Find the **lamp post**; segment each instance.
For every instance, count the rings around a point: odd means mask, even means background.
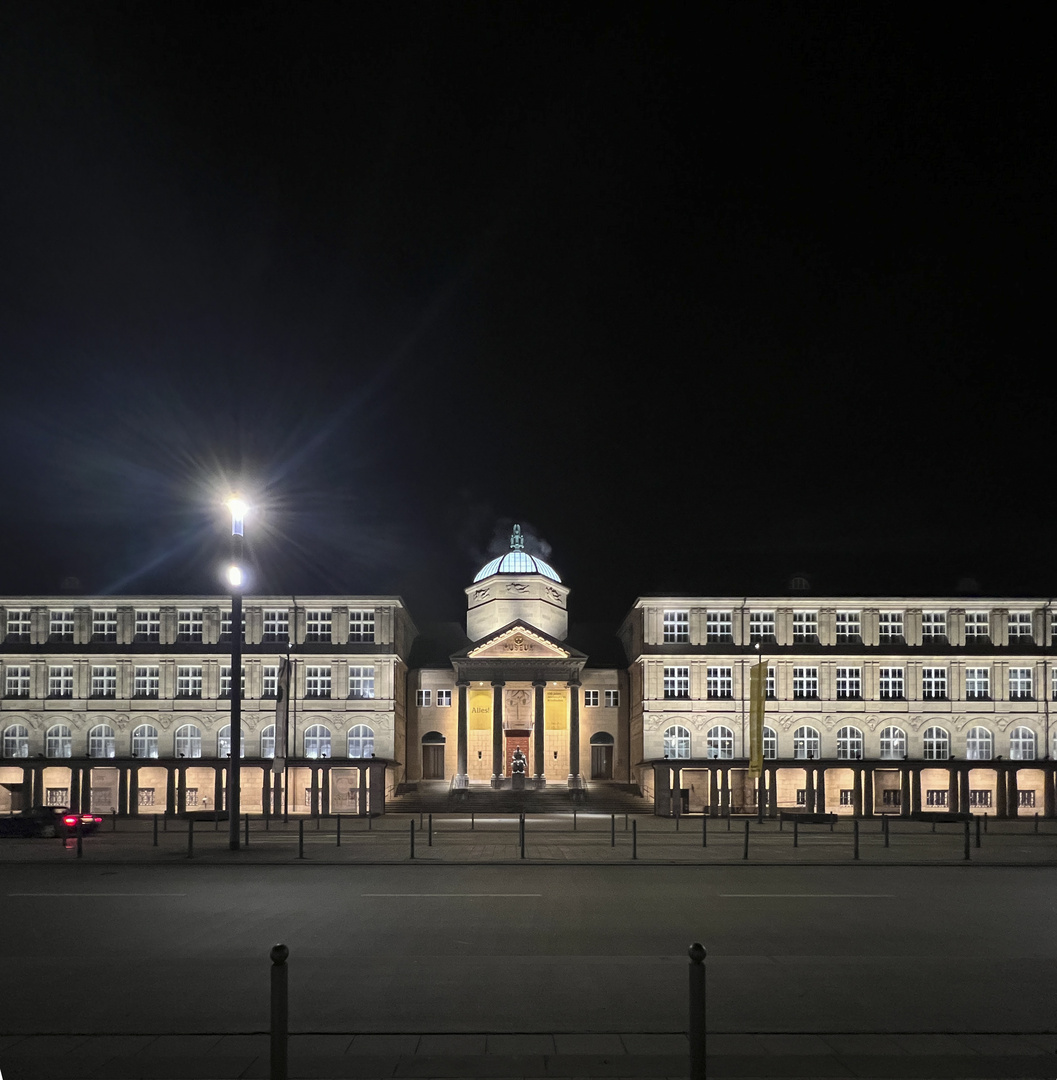
[[[243,524],[246,508],[245,503],[236,495],[228,500],[232,521],[231,548],[232,561],[227,574],[231,597],[231,656],[228,791],[229,849],[237,852],[240,847],[239,823],[240,815],[241,752],[242,748],[241,727],[242,624],[243,550]]]

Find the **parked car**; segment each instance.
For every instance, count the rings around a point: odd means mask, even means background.
[[[0,818],[0,836],[31,837],[51,837],[76,835],[79,820],[83,836],[93,831],[98,827],[102,820],[99,816],[91,814],[79,814],[64,807],[32,807],[11,816]]]

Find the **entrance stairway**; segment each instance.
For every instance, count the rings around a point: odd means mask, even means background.
[[[386,801],[386,812],[415,814],[453,812],[503,814],[527,813],[532,814],[571,813],[574,808],[584,812],[627,813],[653,813],[653,804],[641,795],[636,785],[604,781],[587,781],[581,798],[575,798],[564,783],[555,783],[540,790],[513,791],[508,787],[494,789],[483,783],[471,783],[469,789],[457,795],[450,793],[448,781],[421,781],[417,783],[399,785],[396,796]]]

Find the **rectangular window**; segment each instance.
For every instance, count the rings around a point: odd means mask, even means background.
[[[970,808],[989,808],[993,805],[992,796],[993,792],[989,789],[970,789],[969,797],[969,802]]]
[[[858,642],[861,638],[861,629],[860,612],[847,612],[841,611],[836,613],[835,621],[836,639],[838,643],[851,643]]]
[[[689,698],[689,667],[664,667],[664,698]]]
[[[597,707],[599,703],[599,690],[584,690],[584,707]]]
[[[793,635],[794,643],[811,643],[818,640],[818,611],[794,611],[793,618]]]
[[[155,805],[155,788],[138,788],[138,805],[142,807],[151,806]]]
[[[1011,643],[1033,639],[1032,616],[1031,612],[1008,612],[1008,636]]]
[[[373,666],[359,667],[349,666],[349,698],[369,699],[374,698],[375,683]]]
[[[1035,808],[1036,804],[1036,792],[1033,790],[1018,790],[1018,806],[1021,808]]]
[[[797,699],[809,699],[818,698],[818,667],[793,667],[793,696]]]
[[[178,611],[177,630],[179,640],[190,642],[203,642],[203,612],[199,609],[184,609]]]
[[[733,641],[732,620],[732,611],[708,611],[706,617],[707,643],[728,643]]]
[[[897,788],[890,788],[882,790],[882,805],[888,807],[901,807],[901,790]]]
[[[922,674],[921,693],[922,699],[929,699],[942,700],[947,698],[947,668],[922,668]]]
[[[156,609],[144,609],[135,611],[135,638],[139,641],[150,641],[155,642],[160,641],[160,611]]]
[[[806,789],[797,789],[796,794],[796,806],[806,806],[807,800],[807,794]]]
[[[967,700],[986,700],[990,698],[990,668],[967,668],[965,675],[965,695]]]
[[[281,609],[266,609],[263,613],[263,641],[284,643],[289,641],[289,611]]]
[[[904,698],[904,670],[900,667],[881,667],[879,673],[879,695],[880,699],[899,700]]]
[[[117,611],[112,610],[93,610],[92,614],[93,628],[93,640],[100,641],[117,641]]]
[[[452,699],[452,691],[449,689],[438,689],[436,693],[437,703],[436,701],[437,707],[451,707]]]
[[[371,610],[350,610],[350,625],[349,642],[375,642],[375,612]]]
[[[50,637],[54,640],[61,640],[74,641],[74,612],[70,610],[51,610],[50,614],[49,629]]]
[[[231,678],[231,664],[220,666],[220,675],[219,698],[230,698],[232,693]],[[245,698],[245,668],[241,668],[240,693],[240,697]]]
[[[862,691],[861,668],[838,667],[836,673],[836,694],[838,699],[861,699]]]
[[[840,789],[839,796],[840,805],[849,807],[854,805],[854,789]]]
[[[278,683],[278,665],[262,665],[262,682],[261,697],[267,699],[274,699],[277,697]]]
[[[1030,700],[1033,695],[1032,668],[1011,668],[1009,670],[1009,694],[1010,700]]]
[[[892,642],[902,640],[904,635],[903,622],[903,612],[881,611],[879,615],[879,641]]]
[[[773,642],[775,638],[775,612],[752,611],[750,615],[750,642]]]
[[[7,623],[6,636],[8,641],[29,641],[31,630],[31,612],[27,609],[7,609]]]
[[[155,698],[159,697],[160,675],[160,670],[158,666],[135,666],[134,671],[133,696],[137,698]]]
[[[181,698],[200,698],[202,694],[202,668],[198,666],[178,666],[177,671],[177,684],[176,697]]]
[[[935,808],[946,808],[948,804],[948,795],[949,793],[947,789],[930,789],[926,791],[926,805]]]
[[[606,708],[615,708],[619,706],[619,690],[604,690],[604,703]]]
[[[708,667],[707,672],[707,694],[710,699],[729,699],[733,697],[732,678],[732,667]]]
[[[51,807],[68,807],[70,802],[69,795],[69,788],[58,788],[50,787],[45,789],[45,805]]]
[[[768,700],[774,700],[776,696],[776,676],[774,667],[768,667],[766,685],[766,695]]]
[[[927,611],[922,613],[922,642],[932,642],[945,640],[947,636],[947,617],[945,612]]]
[[[331,670],[330,666],[307,665],[305,669],[305,677],[306,697],[313,698],[331,698]]]
[[[116,667],[108,666],[91,666],[91,697],[96,698],[116,698]]]
[[[965,615],[965,636],[967,640],[976,639],[986,639],[990,637],[990,625],[988,611],[967,611]]]
[[[315,642],[330,643],[332,639],[332,611],[315,610],[306,612],[306,642]]]
[[[5,673],[5,696],[9,698],[28,698],[30,694],[30,668],[26,666],[7,666]]]
[[[73,666],[49,666],[49,677],[48,696],[52,698],[73,698]]]
[[[689,629],[688,624],[689,612],[680,610],[664,610],[663,615],[663,643],[687,643],[689,639]]]
[[[416,705],[419,707],[430,707],[432,704],[432,695],[430,690],[426,689],[419,689],[416,693]]]
[[[232,619],[231,610],[221,612],[221,637],[230,639],[232,632]],[[246,632],[246,619],[244,613],[242,618],[241,625],[242,640],[245,642]]]

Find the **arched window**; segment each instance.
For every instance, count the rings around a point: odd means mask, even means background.
[[[597,732],[590,737],[590,745],[614,745],[615,740],[611,734],[604,732]]]
[[[793,732],[793,756],[797,759],[816,759],[820,757],[820,736],[817,730],[809,726],[802,726]]]
[[[90,729],[88,736],[88,757],[93,758],[115,758],[115,730],[107,724],[99,724]]]
[[[156,728],[150,725],[145,724],[137,727],[132,733],[131,745],[133,758],[158,758],[158,732]]]
[[[863,735],[861,731],[853,726],[846,726],[839,729],[836,736],[837,746],[837,759],[852,760],[861,760],[863,756]]]
[[[1029,728],[1021,726],[1014,729],[1010,735],[1010,760],[1034,760],[1037,756],[1037,740],[1035,732]]]
[[[271,759],[275,757],[275,724],[266,727],[261,731],[260,740],[260,753],[262,758]]]
[[[978,726],[970,729],[967,734],[966,741],[966,757],[970,760],[989,760],[993,757],[994,741],[992,733],[986,728]]]
[[[24,758],[29,757],[28,730],[24,725],[15,724],[8,727],[3,733],[3,757],[8,758]]]
[[[231,749],[231,729],[230,724],[224,726],[219,730],[217,738],[217,757],[222,758],[230,757]],[[245,730],[240,727],[240,758],[245,758]]]
[[[365,725],[355,725],[348,730],[348,758],[371,758],[374,754],[374,734],[373,729]]]
[[[196,726],[191,724],[186,724],[177,729],[174,736],[174,748],[177,757],[192,758],[201,758],[202,752],[201,730]]]
[[[907,738],[904,730],[896,726],[891,726],[883,729],[880,734],[880,759],[895,760],[904,760],[907,755]]]
[[[663,739],[664,757],[669,758],[689,758],[691,746],[690,733],[684,726],[671,726],[663,732]]]
[[[66,724],[56,724],[46,731],[46,757],[51,758],[68,758],[72,756],[72,731]]]
[[[768,760],[773,760],[778,758],[778,738],[776,730],[770,727],[765,726],[763,729],[763,757]]]
[[[706,735],[706,752],[708,758],[733,759],[733,732],[727,726],[717,725],[709,730]]]
[[[313,725],[304,732],[304,756],[310,759],[331,758],[331,733],[324,725]]]
[[[950,737],[948,732],[941,727],[929,727],[923,734],[923,756],[925,760],[947,760],[950,756]]]

